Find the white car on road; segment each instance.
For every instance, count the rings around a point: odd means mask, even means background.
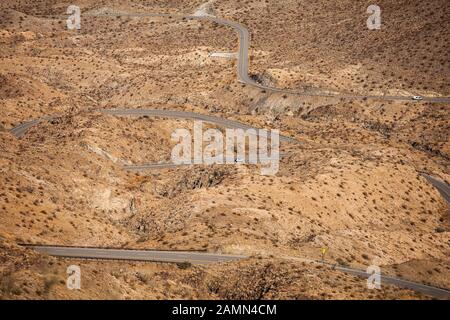
[[[423,97],[418,95],[414,95],[416,96],[412,96],[412,100],[418,101],[423,100]]]

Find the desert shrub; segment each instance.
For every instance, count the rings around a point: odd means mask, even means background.
[[[186,261],[186,262],[179,263],[178,262],[177,267],[180,269],[184,270],[189,268],[193,265],[191,263]]]

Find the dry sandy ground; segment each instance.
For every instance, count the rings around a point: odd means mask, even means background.
[[[388,286],[379,291],[366,290],[365,281],[330,270],[281,260],[280,255],[318,259],[324,246],[328,248],[326,260],[365,269],[369,264],[378,263],[384,272],[450,289],[450,226],[448,208],[438,192],[419,175],[422,170],[450,181],[450,107],[444,104],[367,101],[342,101],[338,99],[310,98],[266,92],[237,83],[235,60],[208,57],[210,52],[235,52],[238,46],[234,30],[206,22],[161,18],[105,18],[83,17],[81,31],[67,31],[63,20],[43,15],[64,14],[68,3],[61,1],[26,1],[0,4],[0,176],[1,298],[123,298],[207,298],[372,299],[427,298]],[[82,12],[133,11],[193,14],[200,6],[208,13],[243,23],[251,31],[250,74],[261,81],[279,87],[374,94],[424,94],[432,96],[450,96],[448,1],[380,1],[383,12],[383,29],[374,33],[365,27],[367,1],[245,1],[213,1],[205,8],[202,1],[172,1],[164,6],[159,2],[81,1]],[[282,133],[305,141],[299,145],[282,145],[290,155],[282,160],[277,176],[264,177],[256,166],[209,166],[131,173],[121,169],[122,164],[168,161],[173,144],[169,136],[175,128],[192,128],[191,121],[150,118],[118,118],[100,114],[95,108],[154,108],[191,111],[242,121],[259,127],[278,128]],[[23,242],[67,245],[195,250],[252,255],[248,261],[183,269],[176,265],[73,261],[43,257],[14,245]],[[54,113],[60,116],[33,128],[19,141],[7,131],[22,121]],[[82,266],[84,287],[79,293],[65,289],[66,266],[75,263]]]

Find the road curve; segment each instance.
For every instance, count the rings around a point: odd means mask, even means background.
[[[199,120],[201,121],[219,125],[228,128],[234,128],[246,130],[251,129],[259,130],[260,129],[237,121],[225,119],[213,116],[200,114],[192,112],[182,111],[167,110],[149,109],[104,109],[99,111],[105,114],[117,116],[142,116],[172,118],[184,119]],[[301,141],[287,136],[280,135],[280,141],[292,143],[297,143]]]
[[[450,206],[450,186],[447,182],[440,179],[432,176],[425,173],[421,173],[422,176],[431,184],[437,189],[449,206]]]
[[[248,71],[248,55],[250,39],[250,35],[248,29],[242,24],[228,20],[211,16],[202,16],[175,14],[155,13],[104,13],[100,14],[92,13],[83,13],[82,16],[87,17],[138,17],[158,17],[175,18],[185,20],[202,20],[214,22],[221,25],[229,26],[237,31],[239,39],[239,45],[237,73],[238,80],[243,83],[263,90],[288,94],[310,97],[316,97],[335,98],[349,100],[363,100],[368,99],[390,101],[413,101],[412,96],[374,95],[360,95],[345,93],[328,92],[324,91],[313,92],[309,92],[291,89],[278,88],[264,85],[257,82],[250,77]],[[423,101],[435,103],[450,103],[450,97],[443,97],[423,96]],[[50,18],[60,18],[66,21],[67,15],[40,15],[41,17]]]
[[[230,261],[247,258],[245,256],[225,255],[206,253],[167,251],[135,250],[67,247],[47,246],[29,246],[38,252],[54,256],[72,258],[110,259],[117,260],[144,261],[175,262],[188,262],[201,264]],[[166,14],[105,14],[92,16],[158,16],[179,17],[184,19],[207,20],[231,27],[238,31],[239,39],[238,68],[238,81],[264,90],[306,96],[314,96],[356,100],[361,99],[371,99],[401,101],[411,101],[411,97],[403,96],[386,96],[358,95],[334,93],[310,93],[261,85],[248,76],[248,51],[250,39],[248,29],[238,23],[218,18],[203,16],[181,16]],[[450,291],[404,280],[397,278],[382,275],[382,281],[395,285],[418,291],[439,298],[450,299]],[[18,138],[24,135],[28,129],[45,120],[49,120],[53,117],[49,116],[25,122],[9,131]],[[447,184],[430,176],[423,176],[434,185],[449,203],[449,188]],[[366,271],[339,266],[333,266],[335,270],[363,277],[368,277]],[[251,127],[228,120],[223,119],[219,122],[212,122],[217,124],[246,129]],[[431,102],[450,103],[450,97],[424,97],[424,101]],[[110,114],[121,115],[143,115],[135,113],[129,114],[120,114],[120,110],[110,110]],[[293,138],[283,137],[283,140],[292,142]],[[211,122],[205,119],[188,117],[187,118],[202,120],[206,122]],[[204,117],[219,119],[215,117],[200,115]],[[174,113],[171,117],[178,117]]]
[[[43,121],[50,120],[55,117],[51,116],[43,116],[45,117],[24,122],[11,129],[10,132],[12,134],[17,138],[20,138],[25,135],[26,132],[31,128],[37,125]]]
[[[205,115],[192,112],[168,110],[148,109],[97,109],[96,111],[109,115],[118,116],[158,117],[184,119],[199,120],[210,123],[219,125],[227,128],[252,129],[258,130],[258,128],[237,121],[225,119],[213,116]],[[17,138],[21,138],[30,128],[37,125],[43,121],[53,120],[56,116],[46,116],[41,118],[24,122],[13,128],[9,131]],[[286,136],[280,135],[280,141],[292,143],[299,143],[299,140]]]
[[[248,57],[250,38],[249,30],[242,24],[221,18],[210,16],[181,15],[177,14],[140,13],[119,13],[91,14],[87,13],[82,16],[97,17],[118,17],[122,16],[129,17],[165,17],[189,20],[201,20],[210,21],[222,25],[229,26],[237,31],[239,39],[239,47],[237,72],[238,80],[242,83],[268,91],[304,96],[313,97],[323,97],[344,99],[353,100],[361,100],[368,99],[390,101],[413,101],[411,96],[402,96],[384,95],[380,96],[372,95],[359,95],[329,92],[318,92],[314,93],[289,89],[285,89],[262,85],[254,80],[249,75],[249,61]],[[423,96],[423,101],[437,103],[450,103],[450,97],[431,97]]]
[[[159,262],[179,263],[188,262],[194,264],[207,264],[234,261],[249,258],[248,256],[240,255],[231,255],[217,254],[202,252],[142,250],[134,249],[113,249],[85,247],[71,247],[36,245],[30,245],[24,244],[23,246],[34,250],[40,253],[57,257],[85,259],[118,260],[130,261]],[[442,299],[450,299],[450,291],[440,288],[430,286],[398,278],[381,275],[381,279],[382,283],[391,284],[400,287],[409,289]],[[366,278],[369,276],[367,272],[362,270],[330,264],[331,263],[323,263],[323,264],[335,270],[360,277]],[[322,262],[314,260],[291,257],[284,257],[285,259],[306,261],[312,263],[322,263]]]
[[[149,163],[134,165],[124,165],[123,168],[125,170],[138,172],[142,171],[158,169],[167,169],[185,166],[192,166],[196,164],[177,164],[170,162],[164,163]],[[258,164],[267,164],[274,160],[267,157],[262,157],[258,155],[256,162]],[[241,162],[234,162],[233,164],[239,165],[240,164],[254,164],[254,162],[250,162],[248,155],[245,155],[245,159]],[[286,156],[290,154],[289,153],[278,153],[279,159]],[[219,164],[212,161],[209,163],[215,164]],[[228,164],[226,162],[221,164]]]

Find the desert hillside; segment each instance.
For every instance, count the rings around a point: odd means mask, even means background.
[[[314,96],[318,92],[373,96],[401,96],[450,97],[450,4],[447,0],[417,1],[380,0],[377,4],[382,8],[382,30],[368,30],[366,25],[368,1],[352,0],[281,1],[191,0],[163,1],[77,1],[82,11],[81,30],[66,30],[67,9],[72,2],[19,0],[0,4],[0,299],[427,299],[432,297],[385,284],[381,290],[367,290],[365,280],[321,265],[296,261],[300,259],[321,260],[321,248],[327,248],[326,262],[362,269],[378,263],[383,273],[442,288],[450,288],[450,210],[440,193],[420,174],[425,173],[450,182],[450,104],[443,102],[343,98]],[[148,116],[124,117],[107,114],[100,111],[113,108],[187,111],[238,121],[258,128],[275,129],[301,143],[281,143],[280,171],[274,176],[262,176],[258,165],[198,165],[133,172],[122,168],[127,165],[168,162],[174,145],[170,134],[177,128],[192,129],[192,120]],[[19,245],[25,243],[69,246],[185,250],[243,255],[251,257],[241,261],[204,265],[74,260],[44,256]],[[240,47],[235,29],[212,22],[178,18],[196,13],[223,18],[246,25],[250,33],[249,74],[254,81],[271,87],[300,90],[311,96],[266,90],[237,81],[237,59],[210,57],[210,53],[236,53]],[[82,266],[84,287],[79,291],[70,291],[65,287],[66,269],[70,263]],[[9,131],[24,122],[52,115],[18,138]],[[167,13],[163,16],[131,17],[125,13]],[[95,16],[109,13],[125,15],[115,17]]]

